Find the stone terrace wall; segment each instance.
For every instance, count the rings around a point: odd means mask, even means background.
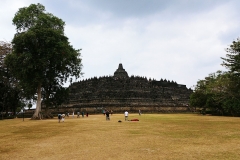
[[[185,85],[180,85],[175,82],[171,82],[166,80],[157,81],[137,76],[132,76],[129,78],[120,78],[111,76],[97,78],[96,77],[71,84],[69,87],[70,92],[69,103],[65,104],[58,109],[64,112],[72,112],[72,110],[86,111],[90,113],[100,113],[104,109],[112,110],[116,113],[117,112],[124,112],[125,109],[131,112],[138,112],[139,109],[145,112],[187,112],[192,110],[189,107],[189,98],[192,91],[191,89],[187,89]]]

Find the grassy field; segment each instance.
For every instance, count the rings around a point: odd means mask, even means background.
[[[137,118],[141,121],[136,122],[130,121],[124,121],[124,114],[115,114],[110,116],[111,120],[106,122],[104,115],[89,115],[89,117],[79,118],[66,118],[64,123],[58,123],[57,118],[49,120],[33,120],[25,119],[24,123],[22,119],[13,119],[0,121],[0,160],[17,159],[39,159],[43,160],[68,159],[122,160],[137,160],[142,159],[146,160],[169,159],[183,159],[181,160],[200,159],[209,160],[213,159],[217,160],[224,159],[240,159],[240,118],[232,117],[205,116],[194,114],[147,114],[139,115],[130,113],[129,119]],[[121,124],[117,120],[122,120]]]

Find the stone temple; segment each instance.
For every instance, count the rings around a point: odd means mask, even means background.
[[[138,112],[140,109],[143,113],[150,112],[188,112],[192,110],[189,106],[189,100],[192,90],[187,88],[186,85],[178,84],[172,81],[162,79],[158,81],[153,79],[147,79],[146,77],[134,76],[129,76],[123,67],[124,66],[120,63],[117,70],[115,71],[113,76],[104,76],[99,78],[95,77],[77,82],[72,83],[69,87],[69,98],[68,103],[63,105],[65,106],[60,109],[64,112],[71,111],[85,111],[91,113],[101,113],[103,109],[113,110],[114,113],[122,113],[126,110],[133,112]]]

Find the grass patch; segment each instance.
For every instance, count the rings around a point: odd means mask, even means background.
[[[112,159],[116,160],[127,159],[206,159],[210,160],[213,159],[240,159],[240,118],[230,117],[204,116],[193,114],[144,114],[140,116],[137,114],[130,114],[129,119],[137,118],[141,121],[136,122],[128,121],[124,121],[124,114],[113,114],[108,122],[103,115],[89,115],[89,117],[79,118],[66,118],[64,123],[58,123],[57,118],[49,120],[35,120],[25,119],[24,123],[21,119],[13,119],[0,121],[0,159],[42,159],[44,160],[65,158],[76,159]],[[117,120],[122,120],[121,124]]]

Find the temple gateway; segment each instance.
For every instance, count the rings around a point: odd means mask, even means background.
[[[115,113],[123,113],[125,109],[131,112],[138,112],[140,109],[143,113],[147,113],[151,112],[153,113],[160,112],[188,112],[192,110],[189,106],[189,100],[192,90],[187,88],[186,89],[186,85],[178,84],[176,82],[164,80],[157,81],[153,79],[147,79],[146,77],[134,76],[129,77],[122,64],[120,63],[117,70],[115,71],[113,76],[94,77],[90,79],[75,82],[69,86],[69,98],[68,103],[59,108],[62,112],[82,111],[90,113],[102,113],[103,109],[111,110]]]

